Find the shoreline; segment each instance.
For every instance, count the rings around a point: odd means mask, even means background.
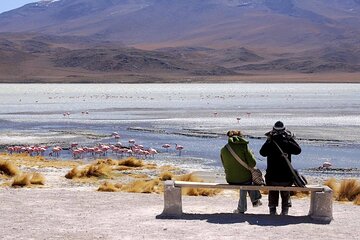
[[[341,72],[327,73],[307,74],[299,73],[277,72],[265,72],[238,74],[239,75],[215,76],[211,75],[207,76],[203,76],[162,74],[158,74],[148,75],[144,73],[135,74],[119,73],[111,73],[107,74],[99,73],[92,73],[80,74],[75,76],[59,75],[53,75],[49,72],[43,76],[34,76],[27,78],[14,76],[0,75],[0,83],[9,84],[13,83],[20,84],[160,84],[172,84],[176,83],[197,84],[242,83],[250,84],[251,83],[270,83],[275,84],[294,83],[317,84],[321,83],[332,84],[341,83],[356,84],[360,83],[360,73],[357,72],[353,73]]]

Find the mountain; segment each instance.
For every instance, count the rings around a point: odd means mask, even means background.
[[[143,78],[159,73],[166,75],[174,74],[182,79],[187,79],[192,76],[238,76],[260,74],[298,73],[311,74],[334,72],[355,73],[360,72],[360,0],[175,0],[45,0],[25,5],[20,8],[0,14],[0,66],[8,72],[18,73],[19,69],[7,64],[20,60],[27,62],[25,69],[29,70],[19,77],[39,78],[39,70],[30,71],[32,66],[40,69],[44,63],[60,75],[68,71],[77,73],[68,76],[95,74],[97,76],[103,73],[125,74]]]
[[[294,49],[299,47],[309,48],[314,45],[344,43],[359,44],[360,4],[359,0],[227,0],[78,0],[60,0],[58,1],[43,1],[26,5],[24,7],[0,14],[0,32],[35,32],[58,35],[90,36],[108,40],[121,41],[128,45],[136,45],[153,47],[194,46],[203,46],[219,48],[232,47],[277,47]]]

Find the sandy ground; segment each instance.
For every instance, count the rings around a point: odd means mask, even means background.
[[[148,194],[117,192],[98,192],[97,188],[102,180],[94,182],[77,182],[63,177],[72,168],[53,163],[55,167],[46,167],[42,161],[26,163],[30,158],[26,158],[19,162],[22,166],[21,170],[27,172],[40,172],[46,177],[45,186],[26,188],[13,188],[3,185],[10,179],[0,179],[1,186],[0,191],[0,240],[17,239],[49,240],[54,239],[198,239],[286,239],[324,239],[328,240],[335,239],[357,239],[360,232],[358,225],[360,213],[360,207],[352,203],[334,202],[334,220],[329,223],[315,222],[307,216],[310,204],[309,197],[293,199],[293,206],[290,210],[290,216],[268,216],[267,195],[263,195],[263,206],[256,208],[249,207],[248,211],[245,215],[233,214],[233,210],[237,207],[238,192],[229,189],[214,197],[197,197],[183,196],[183,210],[185,214],[179,219],[164,219],[159,216],[163,209],[163,194]],[[204,172],[201,177],[208,179]],[[5,154],[3,158],[10,159]],[[11,161],[19,157],[14,156]]]
[[[334,220],[329,223],[323,223],[312,221],[306,216],[309,208],[309,199],[294,199],[290,214],[292,216],[267,216],[267,201],[265,196],[263,206],[256,208],[251,207],[245,215],[231,214],[232,210],[236,207],[237,199],[236,194],[224,194],[214,197],[183,197],[183,210],[186,214],[180,219],[162,219],[156,218],[163,210],[163,194],[144,194],[96,192],[95,190],[61,189],[20,189],[0,188],[0,197],[1,224],[0,233],[1,239],[202,239],[267,239],[359,239],[358,219],[360,212],[360,208],[350,203],[334,202]]]

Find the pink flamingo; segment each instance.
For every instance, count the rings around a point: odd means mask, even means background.
[[[62,149],[61,147],[57,146],[56,146],[52,148],[52,155],[56,155],[54,156],[58,157]]]
[[[164,144],[161,146],[166,149],[167,152],[168,150],[171,146],[170,144]]]
[[[333,165],[329,162],[325,161],[322,166],[322,167],[326,169],[330,169],[332,166]]]
[[[156,156],[154,155],[158,153],[156,149],[150,148],[149,147],[148,151],[150,155],[154,158]]]
[[[237,117],[237,119],[236,117],[238,124],[241,119],[241,117]]]
[[[181,145],[176,144],[175,150],[176,149],[178,152],[179,150],[179,156],[181,156],[181,151],[182,151],[184,147]]]
[[[133,139],[131,139],[127,142],[130,142],[128,143],[132,145],[135,144],[136,141]]]

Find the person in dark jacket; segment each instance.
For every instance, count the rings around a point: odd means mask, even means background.
[[[229,184],[246,185],[252,185],[252,177],[250,171],[244,167],[235,159],[225,145],[221,150],[221,160],[225,170],[226,180]],[[240,131],[230,131],[227,133],[228,139],[228,143],[236,154],[250,167],[254,167],[256,165],[256,161],[254,156],[250,150],[248,146],[248,141],[243,138]],[[260,200],[261,196],[260,192],[255,190],[251,191],[240,190],[240,196],[237,209],[233,213],[245,213],[247,210],[247,200],[246,198],[248,192],[252,203],[253,207],[261,206],[262,204]]]
[[[266,173],[265,177],[266,185],[273,186],[292,186],[293,182],[293,175],[288,165],[281,152],[274,142],[276,142],[278,145],[287,156],[290,162],[292,154],[297,155],[301,153],[301,148],[295,140],[291,132],[287,131],[284,125],[281,121],[277,121],[273,127],[273,130],[265,134],[268,138],[261,148],[260,153],[262,156],[267,157],[267,166]],[[276,209],[278,205],[279,199],[279,191],[269,191],[268,199],[270,203],[268,203],[270,214],[275,215],[277,214]],[[288,211],[291,206],[290,191],[281,191],[280,193],[282,201],[282,208],[281,215],[287,215]]]

